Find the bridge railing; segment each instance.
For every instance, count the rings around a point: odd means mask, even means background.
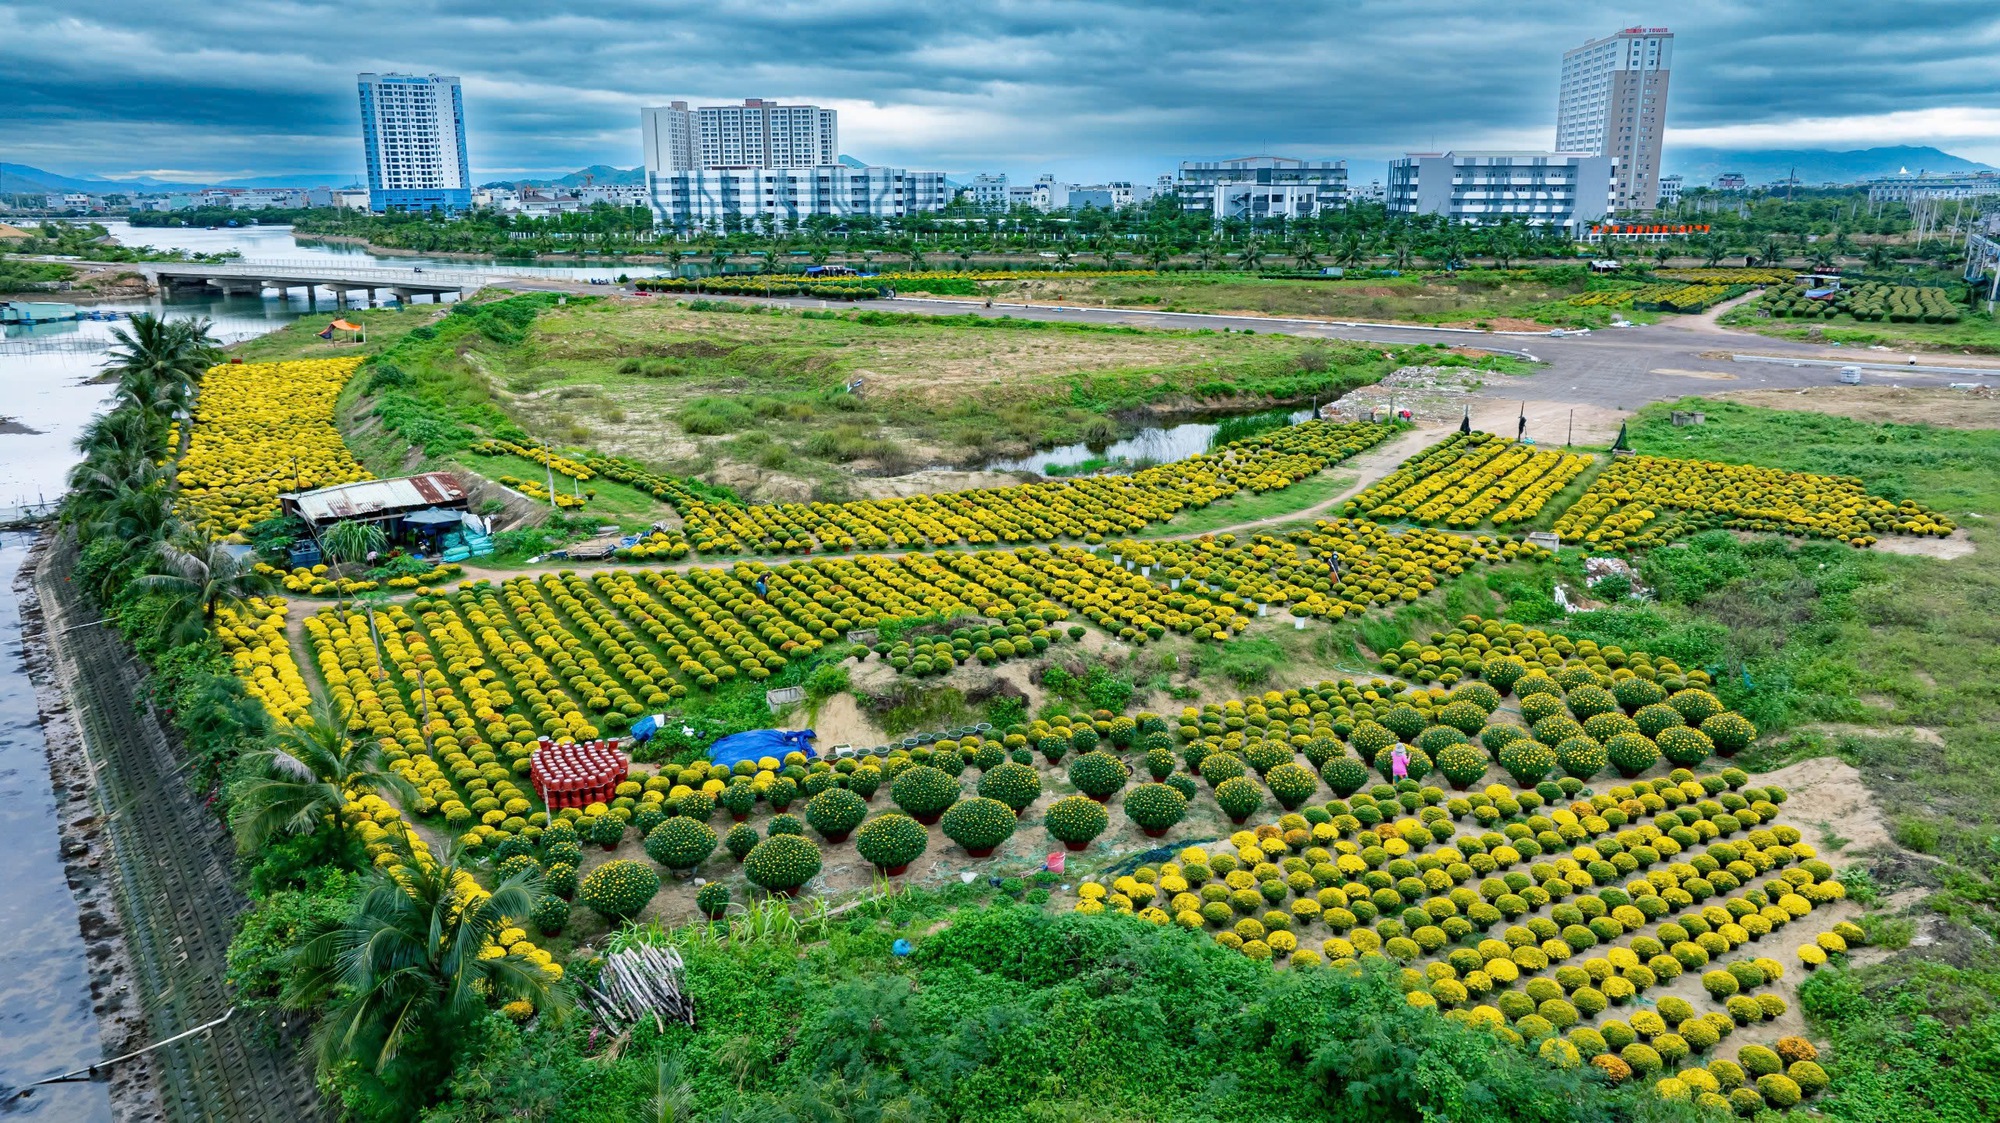
[[[227,279],[261,280],[336,281],[371,282],[383,285],[404,284],[428,287],[447,287],[458,284],[470,287],[491,284],[503,279],[502,275],[444,268],[433,270],[366,268],[323,265],[311,262],[280,262],[238,261],[224,264],[147,263],[147,270],[157,275]]]

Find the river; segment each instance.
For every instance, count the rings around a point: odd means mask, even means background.
[[[55,804],[33,689],[25,670],[13,579],[25,559],[32,534],[0,533],[0,839],[0,946],[8,969],[0,974],[0,1088],[13,1087],[102,1060],[101,1040],[92,1008],[85,947],[59,853]],[[5,328],[0,337],[0,414],[8,420],[0,429],[0,514],[59,496],[76,455],[72,444],[85,423],[104,406],[110,388],[90,381],[102,367],[115,322],[86,321]],[[211,251],[233,249],[260,261],[337,256],[356,265],[407,266],[409,259],[380,258],[348,248],[298,246],[284,227],[217,230],[133,229],[116,222],[112,231],[125,244]],[[90,306],[94,309],[208,317],[222,341],[241,341],[279,328],[308,311],[303,294],[285,300],[276,296],[117,300]],[[105,1084],[76,1083],[44,1088],[27,1100],[0,1105],[0,1113],[53,1119],[99,1121],[113,1118]],[[461,262],[439,262],[437,268],[478,268]]]

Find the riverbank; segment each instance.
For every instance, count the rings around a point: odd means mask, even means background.
[[[639,255],[543,254],[520,257],[505,257],[495,254],[442,251],[421,251],[377,244],[359,235],[296,233],[292,236],[298,245],[307,246],[318,244],[355,246],[377,256],[503,265],[539,264],[548,265],[583,264],[665,266],[668,260],[662,255]]]
[[[143,1005],[135,993],[130,956],[114,886],[109,840],[92,765],[59,673],[52,628],[72,624],[60,618],[51,622],[41,591],[53,535],[39,535],[13,585],[20,613],[24,662],[33,689],[46,748],[48,777],[55,797],[60,856],[75,904],[88,964],[91,1000],[104,1058],[124,1055],[145,1045]],[[113,1068],[107,1081],[112,1116],[122,1121],[163,1119],[158,1084],[150,1057],[143,1057]]]

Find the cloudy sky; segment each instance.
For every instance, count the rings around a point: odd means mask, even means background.
[[[345,0],[330,4],[258,0],[8,0],[0,9],[8,109],[0,159],[64,173],[197,180],[293,173],[353,174],[362,164],[354,74],[369,69],[463,76],[471,162],[479,180],[639,162],[638,107],[677,98],[710,105],[757,95],[839,108],[842,149],[872,162],[1077,179],[1149,179],[1180,161],[1265,151],[1376,162],[1416,147],[1549,147],[1561,50],[1630,24],[1670,25],[1677,34],[1667,144],[1746,148],[1928,144],[2000,165],[2000,4],[1989,0],[1674,0],[1616,7],[1564,0],[1325,0],[1286,4],[1220,0],[760,0],[606,0],[596,3],[501,0]]]

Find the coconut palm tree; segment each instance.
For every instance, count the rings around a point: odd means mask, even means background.
[[[1312,271],[1319,268],[1320,261],[1314,245],[1309,239],[1301,238],[1293,243],[1291,251],[1295,267],[1301,271]]]
[[[1894,264],[1894,254],[1885,243],[1877,242],[1870,245],[1864,255],[1864,260],[1871,271],[1881,272],[1889,268]]]
[[[264,749],[248,754],[242,762],[242,778],[230,785],[231,825],[242,851],[254,854],[279,835],[312,834],[339,812],[353,792],[391,793],[407,806],[418,798],[415,789],[400,775],[384,768],[380,743],[372,738],[350,739],[348,716],[335,705],[317,700],[307,713],[272,735]]]
[[[175,602],[175,610],[164,615],[160,624],[167,639],[174,644],[194,642],[210,631],[217,609],[274,590],[272,579],[254,570],[254,557],[246,552],[240,553],[192,528],[159,544],[153,573],[134,579],[137,586],[165,591]]]
[[[1716,267],[1721,259],[1729,253],[1728,241],[1720,233],[1712,233],[1701,242],[1701,255],[1706,265],[1711,268]]]
[[[178,455],[185,457],[190,439],[193,404],[202,374],[223,358],[219,342],[212,337],[212,324],[206,319],[184,318],[170,321],[143,312],[132,317],[130,332],[123,327],[112,329],[113,346],[105,374],[119,381],[121,394],[129,389],[137,401],[156,403],[173,411],[163,415],[180,423]]]
[[[1333,251],[1335,264],[1347,269],[1357,268],[1368,256],[1370,248],[1367,236],[1359,230],[1350,229],[1342,234],[1341,238]]]
[[[418,1107],[437,1093],[458,1043],[496,1002],[526,1000],[550,1023],[564,1020],[572,1006],[567,989],[533,962],[519,955],[482,956],[503,929],[524,923],[545,895],[539,872],[529,869],[501,881],[490,894],[480,894],[472,874],[454,853],[442,859],[414,854],[407,831],[387,836],[396,860],[391,870],[377,869],[346,919],[314,927],[290,958],[294,973],[285,993],[288,1003],[301,1008],[324,1006],[312,1042],[322,1075],[349,1063],[382,1083],[384,1092]]]
[[[1255,270],[1262,262],[1266,252],[1259,240],[1253,237],[1246,239],[1237,253],[1238,262],[1245,271]]]
[[[1759,264],[1774,267],[1782,265],[1785,258],[1785,245],[1781,239],[1774,235],[1766,237],[1758,251]]]

